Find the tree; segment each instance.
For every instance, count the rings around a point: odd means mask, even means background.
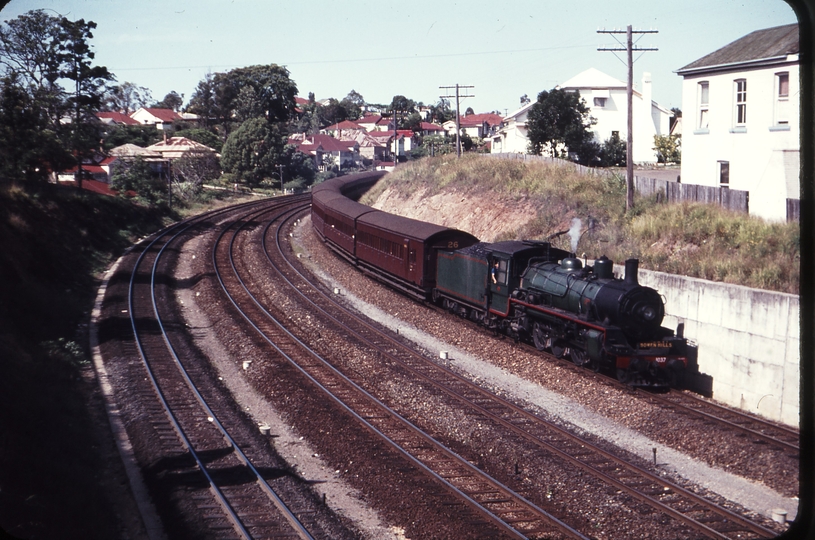
[[[49,167],[63,168],[72,162],[72,157],[62,146],[57,133],[53,130],[46,112],[20,85],[13,74],[0,80],[0,179],[8,179],[17,178],[29,181],[46,181]]]
[[[589,115],[589,109],[581,98],[579,92],[567,92],[562,89],[556,88],[550,91],[543,91],[539,94],[536,103],[529,109],[528,122],[529,152],[538,156],[543,152],[556,157],[567,157],[570,153],[579,155],[579,150],[585,150],[579,160],[583,164],[596,157],[585,151],[592,148],[593,133],[588,129],[596,122]]]
[[[175,131],[175,136],[182,137],[198,142],[213,149],[217,152],[220,153],[224,144],[217,135],[206,129],[198,128],[192,128],[190,129],[184,129]]]
[[[153,204],[167,197],[167,184],[159,175],[153,172],[149,164],[140,157],[131,159],[119,159],[112,163],[111,172],[110,188],[119,192],[119,196],[124,196],[131,191],[136,192],[138,196]]]
[[[289,71],[281,66],[269,64],[234,69],[226,73],[218,73],[202,81],[191,98],[188,111],[214,119],[221,127],[222,138],[226,139],[236,126],[250,118],[263,117],[269,122],[285,122],[294,117],[297,88],[295,84],[289,77]]]
[[[346,118],[352,120],[359,119],[362,115],[363,108],[366,104],[362,95],[352,89],[345,98],[340,101],[340,103],[346,112]]]
[[[85,158],[89,157],[96,148],[100,137],[99,129],[94,114],[101,106],[105,82],[111,80],[112,76],[104,66],[92,66],[91,62],[95,56],[87,41],[93,37],[91,30],[96,29],[96,23],[90,21],[86,24],[83,19],[73,22],[64,17],[60,21],[61,31],[59,35],[60,41],[58,48],[61,64],[60,76],[73,82],[73,92],[68,94],[66,102],[72,114],[70,129],[72,150],[77,160],[78,169],[77,180],[78,186],[82,188],[82,163]]]
[[[681,163],[681,137],[678,133],[673,135],[654,135],[654,145],[653,149],[657,152],[658,163]]]
[[[527,94],[525,94],[520,97],[520,105],[523,106],[531,102],[531,101]]]
[[[103,141],[103,147],[107,150],[126,144],[134,144],[141,147],[145,147],[159,142],[162,138],[154,124],[147,125],[114,125],[104,128]]]
[[[183,104],[183,94],[179,95],[176,91],[172,91],[165,95],[162,101],[155,103],[154,106],[156,108],[169,109],[174,111],[179,112]]]
[[[128,115],[143,107],[148,107],[152,100],[151,92],[147,88],[138,86],[130,82],[126,82],[119,85],[115,85],[107,87],[103,97],[103,106],[108,110],[122,113]]]
[[[285,144],[285,139],[279,124],[267,122],[264,118],[253,118],[245,122],[230,135],[223,147],[221,161],[221,165],[225,171],[235,174],[237,179],[255,185],[274,174]]]
[[[618,133],[614,132],[611,137],[604,142],[600,154],[600,165],[606,167],[622,167],[626,166],[627,147],[627,143],[620,138]]]
[[[206,150],[190,150],[172,162],[172,168],[173,192],[186,195],[181,198],[188,198],[200,192],[205,182],[217,179],[220,175],[220,170],[217,158],[213,152]],[[186,184],[186,190],[182,185]]]

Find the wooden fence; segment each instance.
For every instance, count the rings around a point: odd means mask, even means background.
[[[635,176],[635,191],[641,195],[646,196],[657,194],[658,198],[664,196],[664,202],[673,203],[684,201],[688,201],[715,204],[734,211],[749,213],[749,192],[745,191],[719,187],[680,183],[667,180]]]
[[[686,184],[668,180],[636,176],[634,183],[636,193],[643,196],[657,195],[660,200],[667,203],[675,203],[683,201],[689,201],[715,204],[737,212],[749,213],[749,192],[741,190],[692,184]],[[595,176],[608,176],[615,173],[607,169],[586,167],[567,160],[552,157],[513,153],[497,153],[495,154],[479,154],[485,157],[523,161],[533,161],[549,163],[569,167],[579,174]],[[800,217],[800,199],[787,199],[786,206],[787,221],[798,221]]]

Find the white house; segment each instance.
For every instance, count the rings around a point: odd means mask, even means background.
[[[590,115],[598,121],[592,127],[597,143],[602,144],[616,132],[622,141],[626,141],[628,136],[627,121],[628,112],[627,101],[627,84],[594,68],[590,68],[562,84],[561,88],[566,91],[578,90],[590,109]],[[633,88],[632,104],[633,142],[632,154],[634,163],[657,163],[657,156],[654,147],[654,135],[668,135],[672,112],[652,100],[652,86],[650,73],[644,71],[640,89]]]
[[[682,109],[689,125],[683,127],[681,175],[683,182],[749,191],[749,213],[773,220],[788,220],[788,206],[793,206],[799,195],[799,36],[797,23],[753,32],[675,71],[684,79]]]
[[[530,102],[503,118],[500,128],[495,132],[491,138],[491,153],[519,153],[523,154],[527,152],[529,142],[527,126],[528,113],[532,106],[536,102]]]
[[[174,122],[181,121],[186,119],[171,109],[153,108],[140,108],[129,116],[140,124],[154,124],[158,130],[172,130]]]
[[[597,123],[591,127],[597,143],[602,144],[616,133],[622,141],[627,141],[627,84],[591,67],[557,87],[565,91],[578,91]],[[633,139],[633,161],[637,163],[653,163],[658,160],[654,148],[654,135],[668,135],[672,112],[652,100],[652,90],[650,72],[643,74],[640,90],[633,89],[632,105]],[[534,100],[504,118],[501,127],[492,138],[492,153],[526,153],[528,145],[527,123],[529,110],[535,104]]]

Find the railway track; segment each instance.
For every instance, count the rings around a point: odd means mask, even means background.
[[[206,368],[198,363],[194,354],[184,343],[185,327],[176,315],[162,307],[172,303],[172,255],[188,233],[233,209],[197,218],[165,230],[144,247],[133,267],[128,288],[128,314],[137,349],[154,395],[144,390],[149,422],[157,433],[162,455],[166,456],[167,468],[163,473],[189,485],[188,499],[196,506],[198,518],[213,538],[273,539],[281,537],[311,539],[309,513],[294,514],[277,494],[266,477],[275,466],[257,450],[257,441],[243,429],[233,410],[223,405],[224,399],[207,379]]]
[[[224,229],[213,248],[213,264],[220,283],[233,305],[266,341],[273,353],[297,370],[321,392],[339,406],[360,425],[384,442],[413,468],[415,474],[422,475],[436,482],[446,490],[448,501],[441,504],[463,505],[462,518],[474,523],[482,522],[506,535],[521,538],[541,536],[575,538],[588,538],[469,463],[388,407],[315,352],[288,330],[282,321],[259,301],[259,295],[250,291],[252,281],[241,278],[247,273],[234,256],[236,240],[248,225],[257,221],[260,215],[243,220],[232,229]],[[266,218],[269,224],[282,223],[297,211],[302,211],[308,205],[302,205],[283,215],[274,214]]]
[[[797,459],[799,455],[799,447],[800,431],[795,428],[767,420],[751,414],[724,406],[681,390],[674,389],[661,393],[641,388],[636,388],[618,381],[615,377],[576,366],[568,358],[558,358],[553,355],[539,351],[533,345],[521,343],[522,347],[537,354],[543,354],[550,359],[579,372],[585,376],[621,391],[632,392],[640,398],[655,403],[676,413],[692,417],[701,422],[714,425],[720,430],[746,436],[751,442],[771,445]]]
[[[339,305],[318,286],[309,286],[307,277],[297,271],[290,262],[282,263],[280,256],[287,251],[280,247],[279,233],[274,236],[276,249],[264,248],[273,267],[287,278],[293,291],[297,291],[307,302],[340,325],[344,325],[353,336],[378,351],[389,362],[398,363],[416,377],[465,402],[485,417],[501,425],[513,434],[567,460],[574,465],[605,481],[641,502],[682,522],[697,534],[713,538],[772,538],[776,533],[711,502],[646,470],[640,469],[578,437],[546,422],[532,414],[484,390],[445,368],[405,347],[400,341]]]

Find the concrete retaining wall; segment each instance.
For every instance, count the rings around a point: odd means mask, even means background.
[[[657,289],[665,299],[667,313],[663,326],[675,329],[680,322],[685,322],[685,337],[698,343],[698,371],[712,377],[712,390],[714,399],[770,419],[797,426],[799,422],[800,345],[799,296],[773,292],[644,270],[639,270],[640,284]]]

